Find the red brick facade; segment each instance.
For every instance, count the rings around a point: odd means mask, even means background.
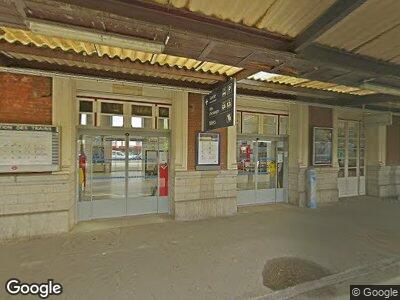
[[[188,165],[187,163],[188,170],[195,170],[196,150],[196,136],[197,132],[201,131],[202,125],[202,95],[200,94],[189,93],[188,100]],[[226,171],[227,161],[227,128],[222,128],[214,131],[220,133],[221,143],[221,169]]]
[[[48,77],[25,75],[6,73],[0,73],[0,123],[40,124],[52,124],[52,79]]]

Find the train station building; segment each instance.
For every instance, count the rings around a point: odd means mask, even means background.
[[[0,11],[0,240],[37,237],[68,232],[78,223],[90,220],[162,213],[179,222],[235,215],[241,206],[284,203],[301,207],[309,207],[308,170],[314,171],[316,184],[315,205],[335,202],[350,196],[368,195],[386,198],[400,196],[400,75],[399,19],[400,1],[300,1],[238,1],[236,6],[227,1],[161,1],[101,1],[57,0],[21,0],[1,3]],[[212,130],[205,129],[205,98],[214,90],[233,86],[234,100],[232,125]]]

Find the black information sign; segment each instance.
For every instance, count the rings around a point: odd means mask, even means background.
[[[210,93],[204,97],[204,103],[203,107],[204,111],[204,131],[209,131],[214,129],[227,127],[235,125],[236,90],[236,82],[235,78],[229,78],[228,81],[220,85],[216,88]]]

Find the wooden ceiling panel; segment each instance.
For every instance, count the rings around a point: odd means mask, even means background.
[[[146,23],[118,16],[106,12],[89,9],[61,3],[35,1],[27,1],[27,16],[31,18],[51,21],[59,23],[85,27],[108,32],[158,41],[165,41],[167,33],[166,27],[150,26]]]
[[[15,5],[12,1],[0,1],[0,24],[5,25],[9,25],[17,27],[24,27],[23,18],[19,12],[18,11]]]

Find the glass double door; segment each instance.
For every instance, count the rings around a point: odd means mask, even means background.
[[[287,150],[284,141],[253,139],[242,139],[238,138],[237,151],[238,174],[237,179],[237,186],[238,192],[237,199],[238,205],[264,204],[269,203],[286,202],[286,165],[285,161],[287,157]]]
[[[338,145],[337,152],[339,169],[338,176],[338,185],[339,197],[353,196],[360,195],[365,195],[365,138],[362,123],[358,121],[344,120],[339,120],[338,133]]]
[[[169,209],[168,194],[168,137],[124,136],[97,135],[93,136],[82,135],[78,141],[78,219],[82,220],[154,213],[167,213]]]

